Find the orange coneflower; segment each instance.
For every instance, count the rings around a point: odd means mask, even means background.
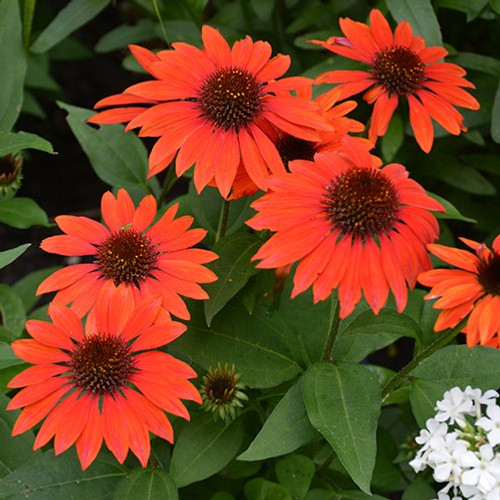
[[[267,189],[266,178],[271,171],[275,173],[285,170],[276,148],[263,130],[262,124],[269,123],[286,132],[306,140],[318,140],[316,129],[329,129],[318,113],[316,105],[290,95],[289,91],[310,83],[309,79],[301,77],[279,79],[287,70],[290,64],[290,57],[281,54],[271,58],[271,45],[262,41],[253,42],[250,37],[237,41],[231,49],[218,30],[206,25],[202,28],[203,50],[184,43],[172,43],[173,49],[154,54],[147,49],[137,46],[129,47],[136,59],[156,80],[139,83],[128,88],[121,94],[106,98],[96,103],[96,109],[114,105],[120,107],[100,112],[88,121],[99,124],[129,122],[127,129],[141,127],[140,136],[160,137],[149,156],[149,177],[167,167],[177,152],[176,172],[179,177],[195,163],[194,182],[199,193],[213,179],[224,198],[229,193],[241,158],[248,175],[259,188]]]
[[[346,156],[335,152],[317,153],[314,162],[296,160],[290,163],[290,173],[272,177],[269,182],[269,191],[251,205],[259,212],[247,223],[256,230],[269,229],[276,233],[262,246],[253,259],[260,259],[257,268],[274,268],[299,261],[294,277],[292,298],[312,285],[315,302],[326,299],[337,287],[341,307],[340,314],[342,318],[350,314],[363,294],[376,315],[385,304],[390,288],[394,294],[398,310],[404,310],[407,299],[407,287],[413,287],[418,273],[432,266],[425,246],[439,237],[437,220],[428,210],[444,211],[443,207],[427,195],[419,184],[408,178],[408,173],[402,165],[391,164],[381,168],[375,167],[371,156],[348,136],[345,140]]]
[[[444,261],[460,269],[436,269],[425,272],[419,275],[418,280],[423,285],[432,287],[425,299],[434,299],[440,297],[432,307],[442,310],[437,319],[434,329],[439,331],[456,326],[464,318],[470,314],[465,327],[462,331],[466,334],[467,345],[471,347],[479,343],[485,345],[500,348],[500,235],[495,238],[493,245],[493,251],[489,250],[484,243],[480,243],[464,238],[459,239],[472,249],[475,253],[460,249],[434,244],[428,246],[430,252]]]
[[[373,9],[370,14],[370,26],[342,17],[339,22],[345,37],[332,37],[326,41],[311,41],[339,55],[366,63],[370,66],[369,71],[353,71],[347,70],[329,71],[318,77],[317,82],[340,83],[341,97],[343,99],[375,86],[364,95],[364,99],[371,104],[375,102],[368,135],[372,141],[384,134],[401,97],[408,100],[410,122],[417,141],[423,151],[429,152],[432,146],[434,133],[431,118],[452,134],[457,135],[466,130],[463,124],[463,117],[454,106],[463,107],[476,110],[480,107],[478,101],[460,87],[475,88],[473,84],[463,78],[466,73],[460,66],[450,63],[438,62],[449,53],[442,47],[426,47],[424,39],[419,36],[414,36],[410,24],[404,20],[400,22],[393,33],[387,21],[379,10]]]
[[[116,290],[108,289],[96,305],[83,329],[80,319],[70,309],[51,305],[48,312],[52,322],[30,320],[25,325],[32,338],[17,340],[12,343],[12,349],[19,358],[33,365],[14,377],[7,385],[11,388],[23,388],[9,401],[8,410],[23,408],[13,428],[13,435],[21,434],[45,419],[37,434],[33,449],[41,448],[53,437],[56,456],[75,444],[82,468],[87,468],[97,456],[103,441],[120,463],[124,461],[130,448],[144,468],[147,464],[150,452],[149,431],[173,443],[173,429],[164,411],[189,420],[189,414],[181,399],[201,402],[200,394],[188,380],[197,376],[190,366],[168,354],[154,349],[170,342],[184,332],[185,326],[169,319],[161,309],[161,297],[149,297],[132,309],[125,285],[120,285]]]
[[[202,229],[189,229],[194,219],[188,215],[175,219],[178,204],[171,206],[156,223],[152,224],[157,212],[156,201],[152,195],[146,196],[136,209],[127,191],[119,189],[116,199],[110,191],[102,196],[101,209],[104,224],[82,216],[60,216],[55,218],[57,225],[67,234],[50,237],[42,241],[41,248],[48,252],[68,256],[93,256],[93,262],[71,265],[57,271],[42,282],[36,294],[58,291],[53,300],[55,304],[63,306],[72,303],[72,309],[80,316],[85,315],[98,300],[99,292],[104,288],[125,284],[131,299],[137,301],[151,294],[161,295],[163,299],[162,305],[169,312],[182,319],[189,319],[190,315],[181,296],[204,300],[209,297],[199,284],[211,282],[217,279],[214,273],[202,265],[216,259],[217,255],[210,251],[191,247],[201,241],[207,232]]]

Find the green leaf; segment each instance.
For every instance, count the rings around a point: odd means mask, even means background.
[[[355,483],[366,493],[370,494],[370,483],[375,463],[376,451],[376,433],[377,423],[380,412],[380,387],[373,374],[361,365],[355,363],[341,362],[334,364],[322,361],[311,366],[304,375],[303,386],[303,395],[307,413],[312,424],[325,438],[333,448],[341,462]]]
[[[16,420],[19,415],[20,410],[11,411],[13,410],[6,411],[6,407],[11,400],[4,395],[0,393],[0,440],[3,444],[0,447],[0,479],[33,458],[33,448],[34,436],[32,431],[28,431],[19,436],[12,438],[12,430]]]
[[[144,192],[150,192],[146,179],[148,167],[147,152],[141,140],[133,133],[124,133],[123,125],[103,125],[98,130],[88,125],[84,122],[93,115],[93,111],[58,102],[59,107],[68,111],[67,121],[69,125],[89,159],[94,170],[100,179],[116,188],[139,188]]]
[[[437,381],[416,378],[411,382],[410,397],[410,401],[413,414],[418,424],[423,429],[427,420],[435,415],[435,409],[436,401],[441,400],[445,391],[451,388],[441,382]]]
[[[382,157],[386,163],[390,163],[393,160],[403,143],[405,134],[404,129],[403,122],[399,114],[395,114],[391,120],[388,128],[381,141],[381,149]]]
[[[54,458],[53,451],[43,453],[39,451],[34,454],[32,459],[3,478],[0,484],[0,498],[8,498],[12,499],[31,498],[38,500],[98,499],[104,499],[103,492],[112,492],[118,482],[128,471],[117,462],[115,458],[98,456],[91,466],[83,472],[80,463],[73,448]]]
[[[315,473],[315,466],[313,461],[304,455],[294,454],[286,457],[278,461],[275,466],[276,476],[278,480],[288,491],[294,500],[303,500],[308,492],[312,480]]]
[[[0,157],[26,149],[35,149],[50,153],[54,153],[51,143],[39,136],[34,134],[23,132],[0,132]]]
[[[496,92],[495,97],[492,113],[491,128],[491,137],[496,143],[500,143],[500,81]]]
[[[247,483],[244,488],[244,493],[247,500],[293,500],[292,497],[284,487],[278,484],[262,478],[255,478]]]
[[[446,213],[438,212],[434,212],[435,217],[438,219],[446,219],[459,220],[472,223],[477,223],[476,220],[465,216],[459,212],[457,208],[447,200],[434,193],[427,191],[428,195],[443,205],[445,209]]]
[[[169,473],[159,469],[144,469],[142,470],[135,470],[121,479],[116,488],[113,498],[117,500],[178,500],[179,497],[176,485]]]
[[[460,52],[449,59],[454,63],[471,70],[475,70],[495,76],[500,76],[500,60],[491,57],[469,52]]]
[[[409,22],[413,29],[414,35],[421,35],[425,40],[427,46],[441,46],[443,45],[440,27],[430,0],[386,0],[386,4],[395,20],[398,22],[405,21]]]
[[[409,316],[404,314],[400,314],[393,310],[389,309],[383,309],[378,315],[374,315],[372,311],[366,311],[358,315],[342,333],[336,340],[331,355],[332,360],[355,361],[359,361],[365,358],[369,354],[391,344],[398,339],[404,336],[419,339],[423,336],[418,324]]]
[[[265,388],[276,386],[295,377],[301,369],[291,355],[288,343],[290,339],[284,326],[279,319],[270,317],[266,309],[258,305],[250,317],[243,305],[234,300],[225,307],[224,314],[217,315],[209,329],[206,325],[202,305],[194,303],[189,307],[192,317],[188,325],[188,332],[171,344],[172,348],[179,351],[204,368],[215,367],[219,361],[222,363],[235,364],[237,372],[241,374],[241,381],[250,387]]]
[[[0,0],[0,59],[2,67],[2,74],[0,78],[0,131],[9,131],[16,121],[21,110],[23,97],[24,81],[27,67],[26,54],[23,46],[21,18],[18,0]]]
[[[0,341],[0,369],[4,369],[13,366],[19,365],[25,363],[15,355],[11,348],[10,344]]]
[[[36,291],[40,283],[47,277],[58,269],[58,267],[51,267],[37,270],[25,276],[11,287],[19,296],[22,301],[25,311],[29,311],[36,303],[39,299],[36,295]]]
[[[243,442],[244,432],[241,419],[237,419],[227,426],[221,421],[214,422],[212,415],[205,414],[197,417],[184,427],[177,438],[172,455],[170,473],[179,488],[209,477],[223,469],[237,454]]]
[[[411,376],[444,383],[448,389],[454,386],[464,388],[468,385],[485,390],[498,387],[498,382],[500,378],[500,350],[481,346],[470,348],[465,345],[453,345],[444,347],[425,359],[411,372]]]
[[[18,294],[6,284],[0,284],[0,309],[4,326],[7,328],[17,337],[23,332],[26,317],[23,303]]]
[[[291,387],[285,395],[278,403],[247,450],[238,456],[238,460],[246,460],[251,461],[265,459],[286,454],[291,452],[319,437],[317,431],[311,426],[302,397],[301,379],[295,385]]]
[[[315,362],[320,358],[333,321],[337,302],[336,295],[332,294],[327,300],[314,304],[312,291],[310,289],[292,299],[291,294],[293,286],[293,280],[290,274],[285,283],[279,306],[279,315],[290,331],[294,335],[292,346],[294,356],[307,366]],[[307,325],[307,336],[304,335],[304,325]]]
[[[35,41],[31,47],[31,51],[35,53],[45,52],[54,46],[76,30],[98,15],[109,3],[110,0],[71,0],[64,8],[60,10],[52,21],[42,32]]]
[[[477,169],[482,170],[491,174],[498,176],[500,176],[500,170],[498,166],[498,159],[497,155],[491,154],[475,153],[473,154],[465,154],[460,156],[460,160],[464,163]]]
[[[16,198],[5,200],[0,200],[0,222],[19,229],[25,229],[35,225],[49,226],[47,215],[39,206],[35,201],[29,198],[17,197]]]
[[[466,14],[466,18],[467,22],[474,20],[488,4],[488,0],[437,0],[438,7],[445,7],[460,11]]]
[[[95,51],[98,53],[105,53],[120,49],[130,44],[134,44],[146,41],[151,39],[157,37],[156,30],[158,24],[148,17],[140,20],[134,25],[121,25],[114,29],[109,31],[103,36],[99,40],[95,46]]]
[[[11,249],[0,252],[0,269],[6,266],[15,260],[26,251],[26,249],[32,244],[27,243]]]
[[[490,7],[491,7],[493,11],[500,15],[500,0],[489,0]]]
[[[210,327],[213,318],[237,292],[243,288],[250,277],[258,272],[255,268],[255,266],[250,260],[262,243],[260,239],[253,235],[242,232],[226,236],[217,242],[211,249],[220,257],[208,267],[218,276],[217,282],[206,284],[204,287],[210,298],[204,302],[205,312],[207,323]]]

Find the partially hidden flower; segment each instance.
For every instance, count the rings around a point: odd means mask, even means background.
[[[23,177],[22,173],[23,157],[20,153],[15,153],[0,157],[0,198],[10,198],[15,195],[15,194],[21,186]]]
[[[323,151],[343,151],[343,139],[349,134],[364,131],[364,125],[346,115],[356,107],[356,103],[352,101],[337,102],[342,91],[333,88],[333,90],[320,95],[314,100],[327,123],[331,126],[331,130],[318,130],[318,140],[314,141],[302,139],[286,132],[281,131],[275,127],[267,127],[267,133],[275,145],[287,172],[289,162],[295,160],[313,160],[315,153]],[[257,192],[259,188],[251,179],[241,163],[238,169],[229,199],[236,199],[240,197],[252,195]],[[296,95],[307,101],[312,100],[312,86],[310,85],[298,90]],[[368,151],[372,150],[372,145],[368,140],[358,137],[351,138],[358,142],[360,147],[364,147]],[[377,157],[372,156],[373,161],[376,166],[380,165],[380,161]]]
[[[439,299],[434,303],[433,308],[442,309],[434,326],[434,331],[439,331],[456,326],[461,320],[469,315],[466,325],[462,331],[466,334],[467,345],[471,347],[477,344],[500,348],[500,235],[495,238],[492,252],[485,244],[464,238],[459,239],[475,252],[433,244],[428,246],[430,252],[445,262],[459,269],[436,269],[424,272],[417,278],[420,283],[431,288],[425,299]]]
[[[235,42],[231,49],[218,30],[205,25],[202,29],[203,51],[186,43],[172,43],[173,49],[161,51],[155,54],[140,46],[130,46],[132,53],[142,67],[156,79],[130,86],[121,94],[106,98],[96,103],[96,108],[115,106],[92,117],[89,122],[98,124],[117,123],[128,123],[127,130],[140,127],[139,136],[159,137],[152,150],[149,159],[149,177],[166,168],[177,154],[175,167],[179,177],[194,164],[194,183],[199,193],[213,179],[224,198],[228,196],[241,160],[245,170],[254,183],[261,189],[267,189],[266,179],[269,174],[283,171],[284,167],[276,148],[264,131],[266,123],[302,139],[314,141],[318,139],[317,129],[329,128],[318,113],[316,105],[288,93],[311,82],[303,77],[280,78],[290,66],[290,57],[280,54],[271,58],[271,45],[262,41],[255,42],[249,37]]]
[[[189,229],[194,219],[189,216],[175,217],[178,208],[177,204],[170,206],[157,222],[153,223],[157,213],[157,205],[153,196],[146,195],[136,209],[128,193],[121,188],[115,197],[110,191],[104,194],[101,201],[103,224],[89,218],[80,216],[59,216],[54,220],[65,234],[49,237],[42,241],[41,248],[48,252],[68,256],[92,256],[93,262],[70,265],[55,272],[40,284],[36,294],[58,291],[53,300],[54,304],[62,306],[72,303],[71,307],[80,316],[84,316],[98,300],[101,291],[124,284],[127,292],[136,302],[150,295],[161,295],[162,306],[170,313],[182,319],[190,319],[190,314],[181,296],[197,299],[205,299],[209,296],[199,285],[217,280],[216,275],[203,265],[216,259],[217,255],[210,251],[193,247],[204,238],[206,231],[202,229]]]
[[[441,205],[426,194],[419,184],[408,178],[408,173],[403,165],[393,164],[380,168],[373,166],[372,156],[349,137],[345,141],[345,154],[333,152],[315,154],[314,162],[296,160],[289,164],[290,173],[272,177],[269,182],[270,190],[251,205],[259,212],[246,223],[256,230],[268,229],[276,233],[259,250],[253,258],[259,260],[258,268],[275,268],[299,261],[294,276],[293,298],[311,286],[315,302],[328,298],[334,289],[338,289],[342,319],[350,314],[363,295],[376,315],[386,303],[390,289],[394,295],[399,312],[405,308],[407,300],[407,288],[412,288],[419,273],[432,267],[425,245],[437,239],[439,230],[436,218],[428,210],[445,211]]]
[[[203,377],[200,391],[204,409],[208,412],[212,412],[214,416],[228,422],[232,421],[239,413],[244,404],[249,399],[243,391],[245,385],[240,380],[240,376],[236,371],[234,363],[230,369],[227,363],[222,367],[220,361],[215,369],[209,368],[207,375]]]
[[[370,26],[347,18],[341,18],[339,23],[345,37],[332,37],[325,41],[312,41],[336,54],[365,63],[369,66],[368,71],[338,70],[326,72],[318,77],[317,83],[338,83],[344,99],[369,89],[363,97],[370,104],[374,104],[369,131],[369,136],[372,141],[385,134],[392,116],[401,99],[408,101],[410,122],[417,142],[423,151],[429,152],[432,147],[434,135],[431,117],[451,134],[458,135],[466,129],[463,123],[463,117],[455,107],[462,107],[475,110],[479,109],[479,102],[462,88],[475,88],[473,84],[464,78],[466,72],[459,65],[439,61],[449,53],[444,48],[436,46],[427,47],[423,38],[414,34],[408,21],[401,21],[393,33],[386,19],[379,10],[373,9],[370,14]]]
[[[15,376],[7,386],[14,389],[23,388],[10,400],[8,410],[23,408],[13,428],[13,435],[18,435],[32,428],[44,420],[37,432],[34,449],[40,449],[53,438],[55,454],[61,454],[75,443],[82,469],[87,468],[94,460],[104,442],[119,462],[123,463],[130,449],[145,468],[150,454],[150,432],[173,443],[173,430],[165,412],[190,420],[189,414],[181,399],[202,403],[198,390],[187,380],[197,376],[190,366],[168,354],[154,349],[168,344],[185,331],[185,325],[172,321],[161,308],[162,297],[151,296],[134,306],[124,284],[115,289],[108,289],[89,315],[84,327],[76,314],[68,308],[51,305],[48,312],[51,322],[31,320],[25,324],[31,338],[16,340],[11,345],[16,356],[33,365]]]

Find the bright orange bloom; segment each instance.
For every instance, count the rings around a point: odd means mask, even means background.
[[[71,309],[50,305],[49,310],[50,322],[30,320],[25,325],[32,338],[17,340],[12,343],[12,349],[19,358],[33,365],[14,377],[7,386],[11,388],[23,388],[13,397],[8,406],[9,410],[23,408],[13,428],[13,435],[21,434],[45,419],[38,432],[34,445],[35,450],[45,445],[54,437],[55,455],[60,454],[76,443],[77,452],[83,469],[87,468],[97,456],[103,441],[121,464],[131,449],[144,468],[147,464],[150,452],[149,431],[173,443],[173,429],[164,411],[189,420],[189,414],[181,399],[201,402],[200,394],[188,380],[197,376],[190,366],[168,354],[154,349],[170,342],[183,333],[186,327],[169,319],[161,309],[161,297],[148,297],[134,309],[125,286],[121,285],[116,290],[108,289],[91,313],[83,329],[80,319]]]
[[[318,77],[317,82],[340,83],[339,87],[342,92],[341,98],[344,99],[374,86],[364,95],[364,99],[371,104],[375,102],[369,130],[369,138],[374,142],[378,136],[384,135],[401,97],[408,101],[410,122],[417,141],[423,151],[429,152],[433,142],[433,133],[432,118],[451,134],[458,135],[466,129],[463,124],[463,117],[454,106],[476,110],[480,107],[478,101],[460,87],[475,88],[473,84],[463,78],[466,73],[460,66],[450,63],[438,62],[449,53],[442,47],[426,47],[424,39],[419,36],[414,36],[410,24],[404,20],[400,22],[393,33],[387,21],[379,10],[373,9],[370,14],[370,26],[342,17],[339,22],[345,37],[332,37],[325,41],[313,41],[334,53],[345,57],[363,62],[370,66],[369,71],[355,71],[347,70],[329,71]]]
[[[437,319],[434,329],[438,331],[454,327],[464,318],[470,314],[465,327],[462,331],[466,334],[467,345],[471,347],[477,344],[500,348],[500,234],[493,241],[493,251],[489,250],[484,243],[480,243],[464,238],[459,239],[476,253],[460,249],[452,248],[436,244],[432,244],[428,246],[431,253],[459,269],[435,269],[419,274],[418,281],[423,285],[432,287],[425,299],[434,299],[439,298],[432,307],[442,310]]]
[[[280,78],[290,66],[290,57],[281,54],[271,58],[271,46],[266,42],[258,41],[254,43],[250,37],[237,41],[231,49],[218,30],[205,25],[202,30],[203,50],[184,43],[172,43],[173,50],[161,51],[155,54],[139,46],[129,47],[140,65],[156,79],[131,86],[121,94],[106,98],[96,103],[96,109],[115,105],[120,107],[98,113],[88,121],[99,124],[128,122],[127,130],[141,127],[139,136],[160,137],[153,148],[149,160],[149,177],[167,168],[177,152],[176,172],[179,177],[195,163],[194,182],[199,193],[213,178],[224,198],[229,194],[241,158],[248,175],[259,188],[266,189],[266,178],[270,172],[277,173],[283,171],[284,167],[275,146],[263,131],[262,124],[271,123],[279,129],[305,140],[318,140],[317,129],[329,129],[318,114],[316,105],[290,95],[289,91],[310,83],[309,79],[302,77]]]
[[[216,259],[217,255],[210,251],[191,247],[201,241],[207,232],[202,229],[189,229],[193,221],[193,217],[185,216],[175,219],[178,204],[171,206],[156,223],[152,224],[157,212],[156,201],[152,195],[145,196],[136,209],[127,191],[119,189],[116,199],[110,191],[102,196],[101,209],[104,225],[87,217],[67,216],[56,217],[56,223],[65,234],[47,238],[42,241],[41,248],[47,252],[69,256],[93,256],[93,262],[70,265],[55,272],[40,284],[36,294],[58,291],[53,300],[54,304],[62,306],[72,303],[72,308],[79,316],[83,316],[94,306],[102,289],[118,286],[123,283],[131,297],[137,302],[150,295],[162,295],[162,305],[169,312],[182,319],[190,319],[189,311],[180,296],[204,300],[209,297],[199,284],[215,281],[218,277],[203,265]]]
[[[318,131],[319,141],[308,141],[280,131],[274,128],[268,128],[267,134],[276,146],[285,167],[288,171],[288,163],[296,159],[313,161],[315,153],[322,151],[343,151],[343,138],[350,133],[362,132],[364,128],[363,124],[345,116],[356,107],[356,103],[352,101],[345,101],[339,104],[337,102],[342,91],[334,89],[317,97],[314,102],[318,105],[325,120],[332,128],[328,131]],[[258,191],[258,187],[253,183],[241,164],[235,178],[231,195],[228,199],[236,199],[243,196],[249,196]],[[298,96],[307,100],[312,100],[312,86],[307,86],[296,92]],[[352,139],[363,145],[367,151],[372,150],[372,145],[368,140],[356,137]],[[374,163],[380,160],[373,156]]]
[[[440,204],[428,196],[420,185],[408,178],[408,173],[402,165],[391,164],[381,168],[374,167],[370,155],[350,138],[346,138],[346,156],[333,152],[316,154],[314,162],[296,160],[290,163],[290,173],[272,177],[269,182],[269,192],[251,204],[259,213],[247,222],[253,228],[258,230],[269,229],[275,233],[259,250],[253,259],[260,259],[259,268],[276,268],[299,260],[295,273],[292,298],[312,285],[315,302],[326,299],[337,287],[341,307],[340,315],[343,319],[351,313],[363,294],[375,314],[386,304],[389,288],[393,292],[399,312],[405,308],[407,300],[407,287],[413,288],[418,273],[432,267],[425,245],[438,238],[438,223],[429,210],[445,211]]]

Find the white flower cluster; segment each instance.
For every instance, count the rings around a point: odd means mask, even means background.
[[[500,396],[496,391],[490,390],[484,393],[479,389],[473,389],[469,385],[463,392],[458,386],[445,393],[443,399],[435,404],[437,412],[434,418],[427,420],[426,427],[415,440],[421,447],[410,464],[417,473],[428,467],[433,469],[433,476],[436,481],[449,483],[438,494],[438,500],[462,500],[463,498],[475,500],[500,500],[500,407],[495,399]]]

